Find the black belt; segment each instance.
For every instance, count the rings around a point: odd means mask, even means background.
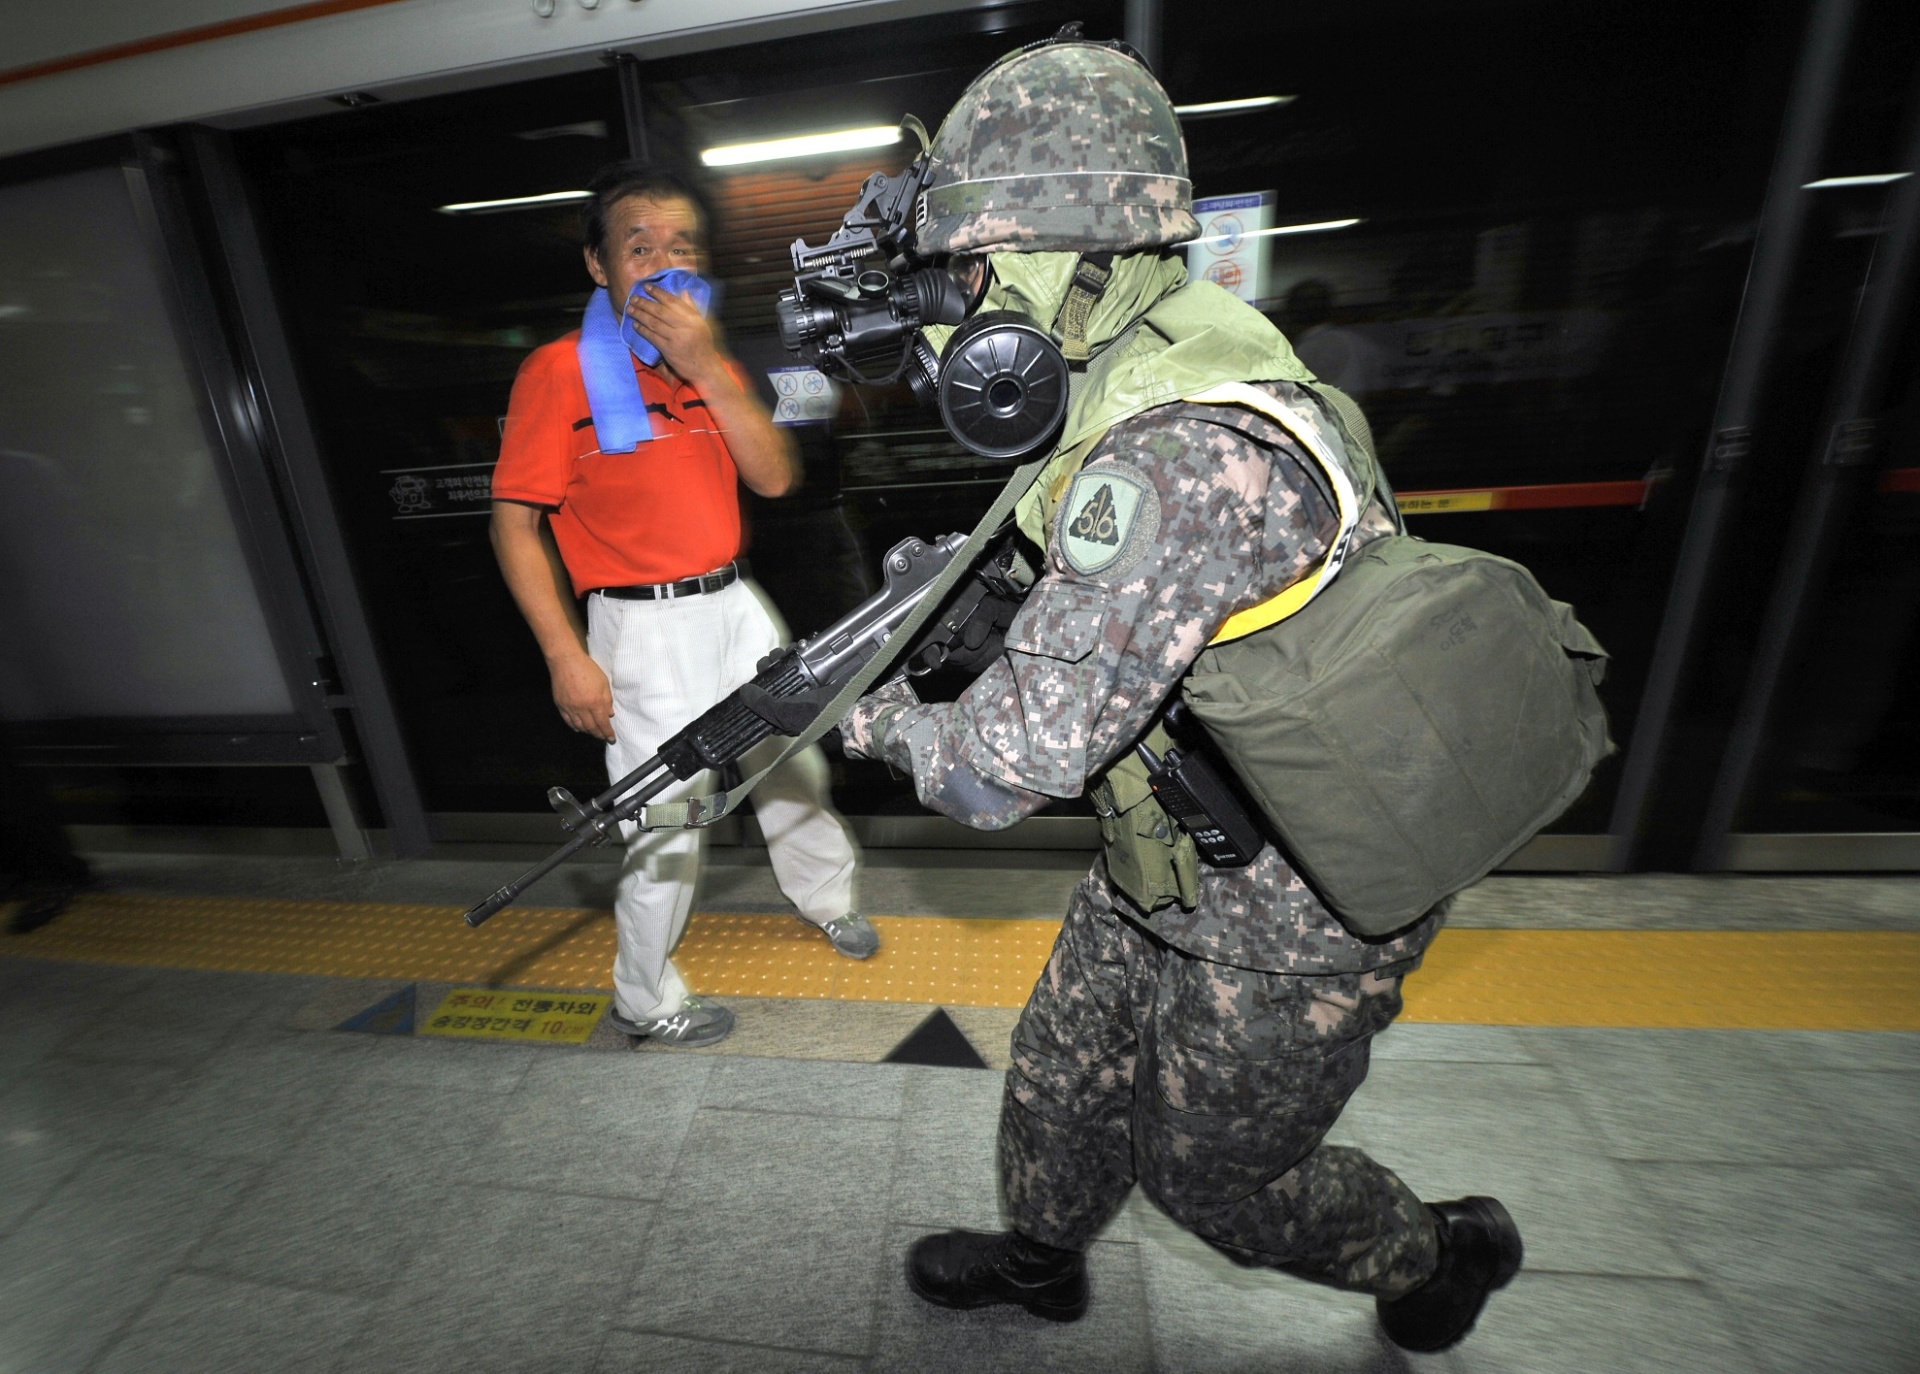
[[[626,586],[612,586],[595,589],[600,593],[611,598],[633,600],[672,600],[721,590],[738,580],[740,573],[737,563],[731,563],[711,573],[670,583]]]

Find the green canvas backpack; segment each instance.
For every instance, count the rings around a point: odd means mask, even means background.
[[[1289,425],[1320,466],[1339,500],[1342,527],[1327,565],[1279,597],[1231,619],[1183,681],[1183,694],[1268,820],[1295,866],[1348,928],[1368,937],[1391,934],[1488,873],[1564,811],[1585,790],[1593,768],[1614,749],[1597,691],[1608,655],[1567,605],[1551,600],[1524,566],[1480,551],[1430,542],[1399,532],[1346,553],[1353,529],[1376,488],[1393,508],[1357,405],[1330,387],[1315,387],[1341,421],[1348,454],[1338,454]],[[1252,405],[1286,426],[1286,413],[1255,388],[1226,387],[1193,399]]]

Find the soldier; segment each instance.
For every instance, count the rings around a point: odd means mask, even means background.
[[[1128,49],[1063,37],[1004,58],[968,88],[933,140],[933,175],[919,207],[918,253],[949,262],[977,291],[973,311],[1014,310],[1048,328],[1078,371],[1059,450],[1021,507],[1021,526],[1046,553],[1046,566],[993,662],[955,703],[921,704],[904,683],[863,698],[840,726],[849,750],[910,771],[923,804],[981,830],[1009,827],[1054,799],[1091,792],[1108,844],[1073,896],[1051,958],[1018,1023],[999,1130],[1001,1183],[1012,1230],[999,1236],[958,1231],[922,1238],[909,1255],[908,1282],[927,1301],[959,1309],[1008,1302],[1055,1321],[1078,1319],[1089,1301],[1083,1250],[1137,1181],[1167,1213],[1235,1260],[1374,1295],[1386,1334],[1407,1349],[1438,1350],[1457,1342],[1521,1263],[1521,1239],[1505,1208],[1489,1197],[1425,1205],[1386,1167],[1324,1138],[1369,1067],[1369,1040],[1401,1010],[1401,986],[1442,924],[1445,903],[1393,937],[1366,941],[1347,931],[1271,844],[1245,868],[1209,869],[1159,811],[1129,755],[1228,616],[1264,602],[1321,567],[1343,526],[1320,453],[1352,466],[1345,428],[1279,332],[1257,312],[1207,282],[1190,282],[1175,245],[1197,234],[1180,125],[1164,92]],[[1360,543],[1393,529],[1388,496],[1375,497],[1350,533]]]

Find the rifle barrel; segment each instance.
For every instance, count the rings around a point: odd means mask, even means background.
[[[468,910],[463,918],[469,927],[477,928],[499,911],[517,899],[523,892],[581,849],[607,838],[594,824],[582,826],[568,841],[534,867]],[[658,774],[609,812],[616,820],[628,819],[650,800],[674,781],[674,775],[655,759],[654,768]],[[635,775],[631,774],[621,784],[629,783]]]

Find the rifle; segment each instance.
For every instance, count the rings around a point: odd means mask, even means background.
[[[533,868],[466,911],[464,920],[475,929],[571,856],[584,848],[619,841],[621,823],[637,816],[648,802],[673,783],[732,763],[776,732],[773,725],[742,702],[743,686],[683,728],[638,767],[583,804],[566,787],[551,787],[546,798],[573,837]],[[965,544],[969,535],[954,532],[931,544],[912,536],[892,547],[883,561],[884,587],[839,620],[805,640],[764,659],[750,685],[775,698],[790,698],[825,692],[829,697],[878,654]],[[1009,537],[990,555],[939,616],[927,626],[891,680],[929,672],[952,661],[965,667],[1006,623],[1033,576]]]

